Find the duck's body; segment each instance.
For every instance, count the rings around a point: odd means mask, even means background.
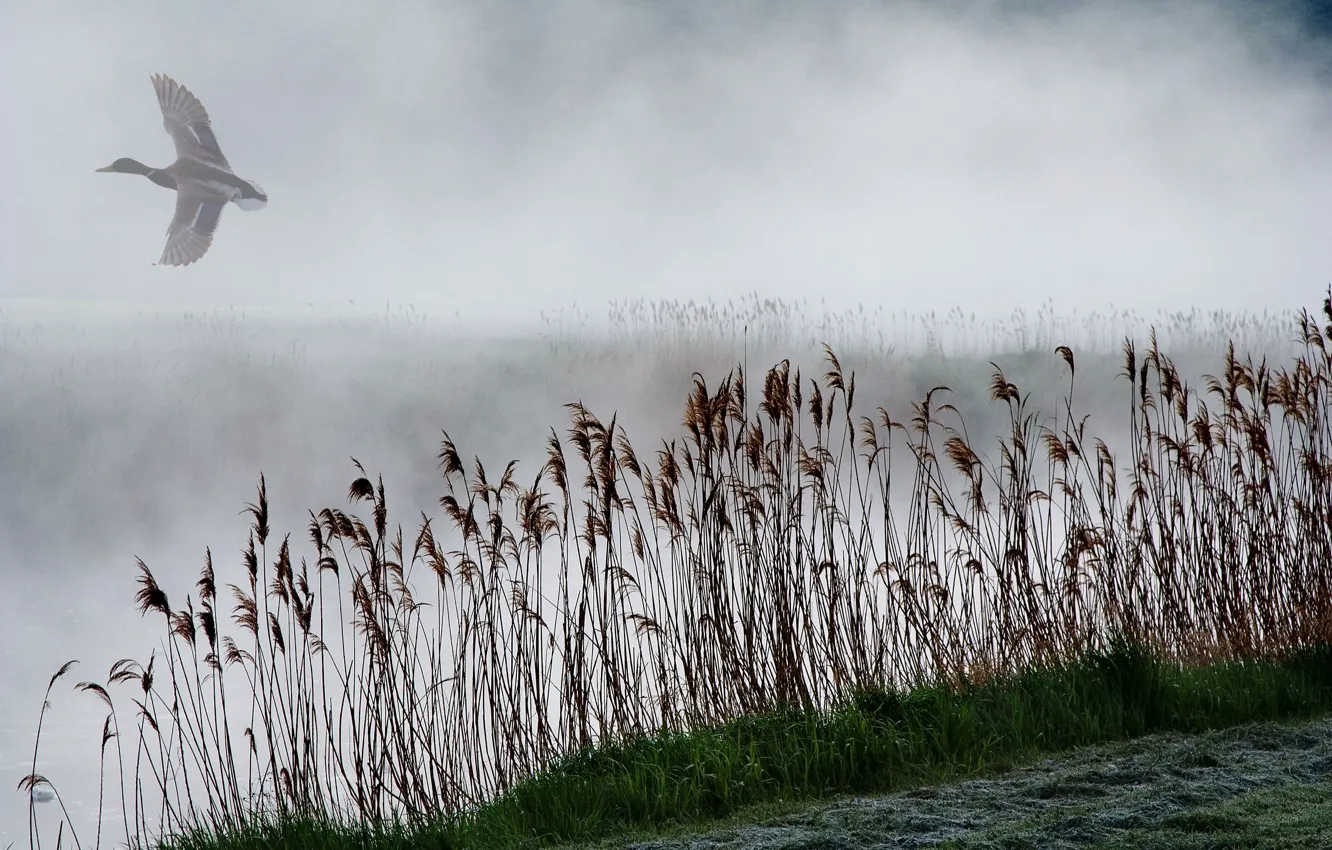
[[[96,171],[141,174],[160,186],[177,191],[176,212],[167,231],[167,241],[159,265],[187,265],[200,259],[209,248],[224,205],[230,201],[245,210],[261,209],[267,204],[267,195],[259,185],[235,175],[220,149],[206,111],[197,98],[185,88],[167,76],[154,74],[153,79],[166,130],[176,144],[177,160],[164,168],[154,169],[128,158],[122,158]]]

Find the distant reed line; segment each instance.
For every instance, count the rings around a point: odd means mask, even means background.
[[[610,302],[603,319],[574,306],[542,315],[543,336],[556,349],[576,351],[594,344],[643,347],[684,352],[727,345],[761,351],[828,344],[837,349],[878,355],[976,357],[1050,350],[1064,344],[1087,354],[1114,354],[1124,338],[1154,332],[1163,347],[1175,353],[1222,350],[1232,341],[1239,349],[1269,351],[1291,345],[1289,317],[1280,313],[1255,314],[1224,309],[1159,311],[1149,316],[1131,308],[1059,312],[1049,300],[1031,312],[1017,307],[1006,317],[989,317],[958,307],[942,312],[855,308],[838,310],[808,301],[766,297],[754,293],[725,301],[623,299]]]

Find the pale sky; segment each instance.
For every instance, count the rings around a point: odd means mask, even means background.
[[[0,159],[7,163],[0,235],[0,299],[39,297],[117,302],[267,306],[394,302],[498,324],[576,302],[599,309],[610,298],[805,297],[908,309],[1003,310],[1053,299],[1058,306],[1293,308],[1316,300],[1332,266],[1329,84],[1285,20],[1240,18],[1226,4],[850,3],[447,2],[118,3],[9,0],[0,7]],[[236,172],[265,186],[272,200],[262,213],[227,207],[210,254],[190,268],[155,268],[174,203],[168,192],[137,176],[93,173],[121,155],[164,166],[175,157],[148,78],[170,73],[202,99]],[[1060,13],[1004,13],[1015,6],[1064,8]]]

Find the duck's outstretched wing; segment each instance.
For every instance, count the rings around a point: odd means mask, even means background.
[[[225,202],[212,198],[206,198],[191,194],[187,191],[180,191],[177,196],[176,213],[167,231],[167,241],[159,265],[181,266],[188,265],[200,259],[208,251]]]
[[[152,79],[164,120],[165,129],[173,139],[178,157],[191,157],[215,164],[225,168],[230,168],[211,127],[210,119],[203,105],[190,91],[166,75],[154,74]]]

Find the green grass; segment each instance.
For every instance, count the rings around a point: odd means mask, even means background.
[[[924,688],[907,694],[862,693],[834,712],[820,714],[791,710],[739,719],[719,727],[586,751],[565,759],[466,818],[412,830],[302,822],[275,823],[223,837],[191,836],[162,845],[183,850],[250,850],[254,848],[380,848],[545,847],[623,837],[688,831],[761,812],[772,813],[795,802],[913,788],[970,776],[987,775],[1068,748],[1162,732],[1194,733],[1245,723],[1305,717],[1332,710],[1332,649],[1312,650],[1279,662],[1226,663],[1196,669],[1165,663],[1139,648],[1120,645],[1058,670],[1032,670],[1009,680],[972,686]],[[1170,835],[1153,831],[1150,846],[1260,846],[1245,813],[1256,807],[1287,812],[1292,829],[1314,831],[1328,821],[1326,801],[1311,809],[1300,805],[1300,791],[1293,797],[1250,795],[1172,821]],[[1043,794],[1078,794],[1079,780],[1047,785]],[[1148,846],[1130,830],[1118,846]]]

